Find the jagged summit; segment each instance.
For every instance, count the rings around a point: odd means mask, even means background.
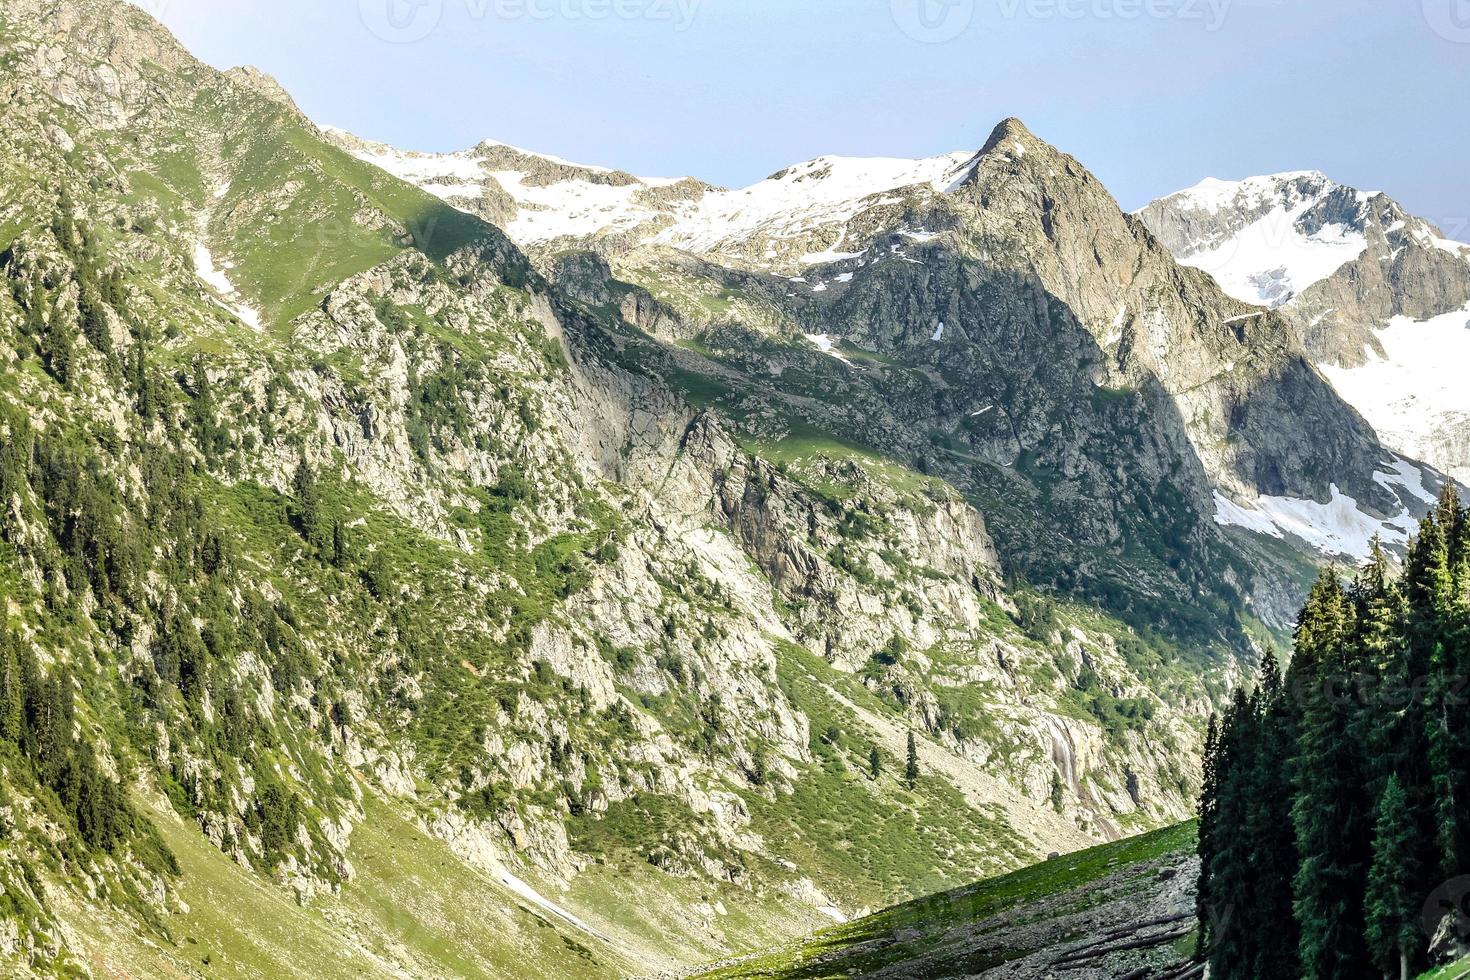
[[[1019,143],[1022,147],[1039,141],[1018,117],[1008,117],[997,123],[979,152],[988,153],[1005,143]]]
[[[301,121],[306,121],[306,117],[290,94],[274,77],[254,66],[244,65],[228,69],[224,74],[231,79],[288,110]]]

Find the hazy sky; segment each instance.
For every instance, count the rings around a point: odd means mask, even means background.
[[[654,176],[691,174],[724,185],[742,185],[819,154],[917,156],[978,147],[999,118],[1017,114],[1041,137],[1080,157],[1130,209],[1203,178],[1314,168],[1362,189],[1386,191],[1457,238],[1470,239],[1470,0],[134,0],[162,18],[197,55],[219,67],[251,63],[278,77],[312,118],[409,149],[456,150],[488,137],[544,152]]]

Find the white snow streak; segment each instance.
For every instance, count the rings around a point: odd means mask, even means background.
[[[224,298],[211,297],[219,305],[254,329],[262,329],[260,312],[242,301],[236,289],[224,270],[232,266],[227,262],[224,269],[216,268],[211,251],[202,240],[196,240],[193,252],[194,262],[197,276]]]
[[[1362,510],[1354,498],[1343,493],[1333,483],[1330,487],[1330,500],[1326,503],[1296,498],[1261,495],[1253,508],[1238,504],[1215,491],[1216,514],[1214,518],[1217,524],[1240,527],[1276,538],[1296,537],[1327,555],[1349,556],[1358,559],[1367,557],[1373,537],[1377,535],[1387,544],[1404,544],[1417,523],[1406,508],[1399,516],[1385,520],[1376,518]]]
[[[1449,462],[1436,459],[1439,446],[1464,441],[1470,428],[1470,385],[1465,378],[1470,359],[1470,305],[1462,310],[1419,322],[1403,316],[1396,317],[1376,335],[1388,357],[1382,358],[1371,352],[1367,363],[1354,369],[1322,364],[1321,370],[1340,395],[1362,414],[1389,448],[1412,457],[1427,460],[1462,480],[1470,479],[1470,466],[1451,470]]]
[[[822,352],[850,366],[851,362],[837,347],[830,335],[825,334],[805,334],[805,338]]]

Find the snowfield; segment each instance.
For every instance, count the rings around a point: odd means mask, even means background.
[[[1470,383],[1466,380],[1470,362],[1470,305],[1463,309],[1421,322],[1399,315],[1376,335],[1388,357],[1380,357],[1370,350],[1368,363],[1352,369],[1326,364],[1320,368],[1339,394],[1371,424],[1385,443],[1399,453],[1433,462],[1445,456],[1445,451],[1470,442]],[[1470,483],[1470,466],[1448,467],[1451,477]]]
[[[1360,257],[1368,249],[1365,235],[1342,224],[1329,224],[1310,234],[1298,226],[1304,215],[1340,187],[1316,171],[1303,171],[1229,181],[1209,178],[1164,200],[1177,207],[1216,214],[1227,208],[1256,209],[1270,202],[1269,211],[1222,242],[1201,246],[1177,256],[1181,263],[1211,274],[1227,294],[1247,302],[1273,307],[1284,305],[1305,289]],[[1320,191],[1302,196],[1288,185],[1304,179],[1319,185]],[[1373,195],[1355,191],[1359,205],[1366,205]]]
[[[759,235],[776,240],[797,238],[828,227],[842,225],[871,205],[900,202],[897,192],[912,188],[944,194],[960,185],[978,162],[978,153],[963,151],[922,159],[823,156],[791,167],[747,187],[731,190],[712,188],[694,192],[688,199],[657,203],[649,193],[679,182],[676,178],[634,178],[632,183],[606,183],[577,178],[546,183],[518,170],[495,170],[473,150],[442,154],[411,152],[377,144],[356,144],[343,130],[327,130],[348,144],[356,156],[449,201],[482,196],[484,179],[491,178],[510,195],[520,209],[504,230],[520,245],[542,244],[564,236],[586,237],[643,228],[646,241],[702,254],[737,248]],[[865,252],[842,249],[843,230],[834,245],[801,256],[802,264],[833,263],[861,257]],[[598,174],[615,173],[607,168],[576,163],[491,141],[481,146],[503,147],[529,157]],[[924,242],[938,234],[920,231],[908,235]]]
[[[743,189],[711,192],[676,218],[676,222],[653,238],[654,242],[697,252],[718,251],[729,243],[745,241],[758,233],[777,238],[796,237],[828,225],[845,223],[862,210],[879,202],[870,199],[919,185],[939,194],[953,189],[971,172],[979,156],[972,152],[959,152],[926,159],[860,158],[825,156],[801,163]],[[807,256],[812,261],[833,261],[824,257]],[[855,257],[859,252],[840,256]]]

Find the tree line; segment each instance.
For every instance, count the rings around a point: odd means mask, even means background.
[[[1266,654],[1253,692],[1238,690],[1220,719],[1211,719],[1207,735],[1200,817],[1199,949],[1216,980],[1334,979],[1409,976],[1428,966],[1430,942],[1438,929],[1463,926],[1450,886],[1470,871],[1470,571],[1470,520],[1449,485],[1432,513],[1422,521],[1398,575],[1376,540],[1368,563],[1346,584],[1336,569],[1324,572],[1311,591],[1294,630],[1294,656],[1284,674],[1274,655]]]

